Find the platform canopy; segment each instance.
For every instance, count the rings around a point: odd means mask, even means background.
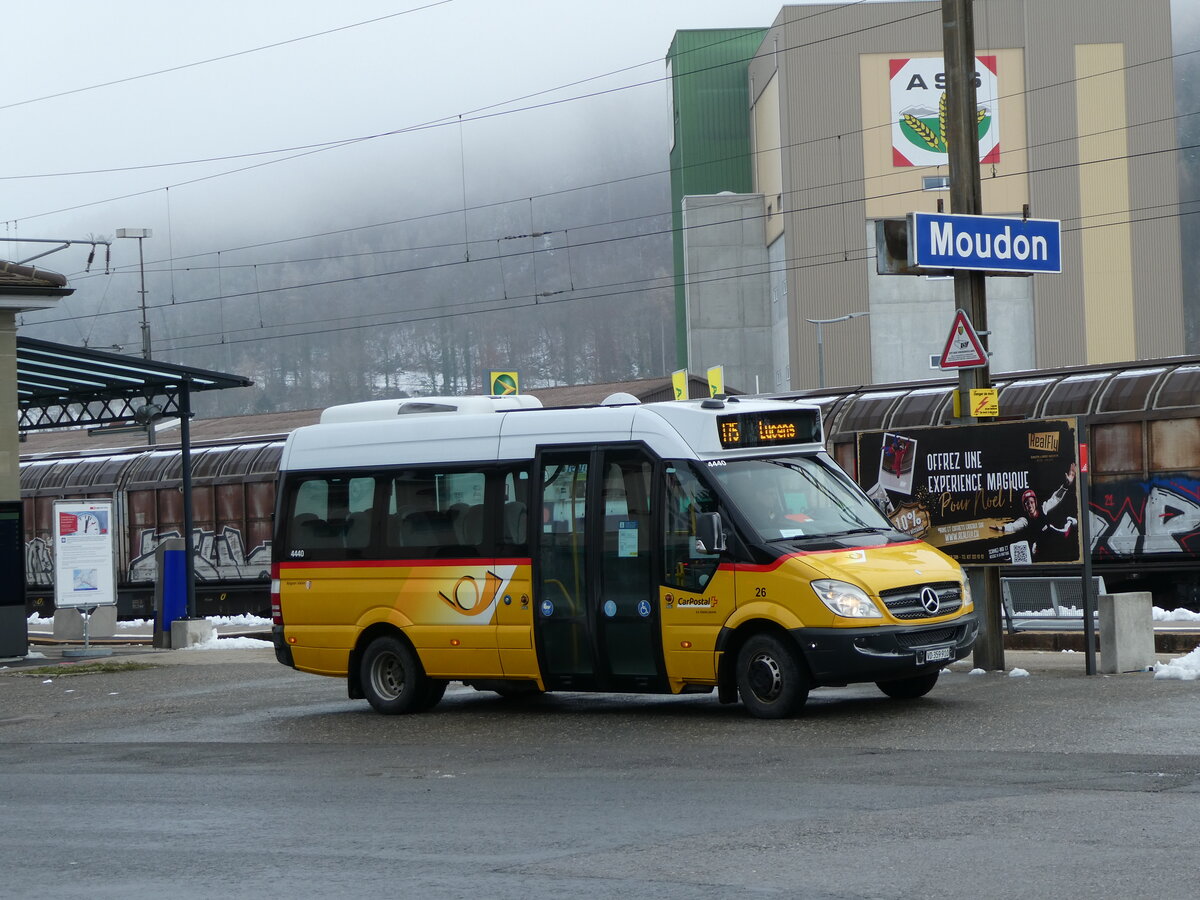
[[[156,418],[190,415],[189,392],[252,386],[252,381],[241,376],[18,336],[16,340],[17,372],[17,395],[20,431],[69,427],[148,423]]]

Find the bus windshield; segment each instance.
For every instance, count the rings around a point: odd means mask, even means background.
[[[772,541],[892,529],[891,524],[867,498],[814,457],[799,456],[733,460],[710,470],[732,501],[752,524],[761,540]]]

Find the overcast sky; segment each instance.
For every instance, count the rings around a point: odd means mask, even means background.
[[[349,2],[222,0],[188,3],[128,0],[116,6],[78,0],[10,5],[5,12],[6,48],[0,56],[0,237],[70,238],[112,237],[118,227],[152,227],[147,260],[220,250],[378,221],[474,206],[663,170],[667,163],[667,113],[663,58],[676,29],[769,26],[782,8],[780,0],[357,0]],[[38,264],[74,277],[81,273],[86,249],[48,256]],[[113,250],[113,264],[131,275],[137,263],[133,242],[118,242]],[[1175,10],[1196,27],[1196,0],[1174,0]],[[3,243],[0,257],[22,259],[38,248]],[[94,289],[81,279],[70,305],[80,312]],[[137,286],[122,279],[118,292],[132,296]]]
[[[117,227],[154,227],[147,255],[165,255],[166,241],[190,243],[202,234],[210,249],[281,237],[321,220],[340,226],[367,221],[384,207],[459,207],[465,187],[468,205],[525,195],[550,163],[580,185],[645,168],[646,159],[612,160],[609,172],[578,171],[568,160],[601,141],[597,127],[652,129],[666,163],[666,112],[663,58],[676,29],[770,25],[780,8],[779,0],[448,0],[357,0],[339,4],[302,0],[281,4],[253,0],[171,3],[130,0],[116,6],[68,0],[51,4],[20,4],[6,11],[7,46],[0,58],[0,119],[5,137],[0,158],[2,236],[73,238],[113,234]],[[449,119],[453,125],[382,137],[261,167],[289,153],[181,165],[187,161],[275,151],[384,134]],[[545,103],[644,82],[648,85],[473,122],[481,113]],[[73,274],[82,262],[82,252],[43,260],[45,267]],[[118,265],[130,262],[132,244],[114,248]],[[250,170],[199,182],[194,179],[248,166]],[[615,72],[619,73],[545,94],[538,93]],[[430,186],[449,196],[428,196]]]

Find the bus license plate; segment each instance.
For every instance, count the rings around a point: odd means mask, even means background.
[[[952,647],[941,647],[926,650],[924,655],[926,663],[941,661],[950,660],[952,656]]]

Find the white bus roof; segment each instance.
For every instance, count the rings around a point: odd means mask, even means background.
[[[331,408],[323,414],[320,424],[295,429],[287,441],[280,464],[280,470],[370,468],[433,463],[531,459],[539,446],[580,446],[627,441],[642,441],[661,457],[705,459],[818,452],[824,449],[821,440],[795,444],[785,440],[742,448],[723,447],[718,432],[718,418],[804,410],[819,416],[819,407],[785,400],[692,400],[630,405],[572,408],[500,407],[493,402],[512,398],[463,397],[459,398],[414,398],[408,401],[376,401]],[[400,403],[427,403],[443,409],[397,412]]]
[[[405,415],[455,412],[463,414],[470,413],[487,413],[505,410],[542,407],[541,401],[531,395],[512,394],[514,395],[403,398],[362,402],[329,407],[321,413],[320,424],[383,420]]]

